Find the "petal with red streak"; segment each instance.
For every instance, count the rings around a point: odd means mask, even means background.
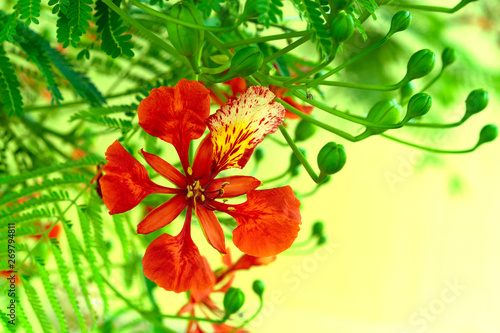
[[[210,103],[209,90],[197,81],[189,81],[182,78],[175,87],[161,87],[153,89],[148,97],[142,100],[138,108],[139,125],[148,133],[174,145],[180,156],[184,166],[186,167],[188,146],[190,141],[201,137],[206,127],[205,122],[210,112]]]
[[[207,289],[213,286],[215,279],[206,259],[201,256],[198,249],[190,237],[189,233],[185,233],[183,229],[180,234],[175,237],[167,234],[163,234],[152,242],[150,244],[147,249],[142,262],[145,275],[164,289],[178,293],[190,290],[202,290]]]
[[[158,156],[153,154],[148,153],[141,149],[141,153],[142,153],[147,163],[156,171],[175,185],[180,188],[185,188],[187,185],[185,176],[169,163]]]
[[[102,193],[104,203],[112,215],[130,210],[140,203],[147,195],[154,193],[165,193],[169,194],[178,193],[179,189],[173,189],[157,185],[150,180],[145,167],[138,162],[133,156],[129,154],[117,140],[107,148],[106,154],[107,164],[102,168],[105,173],[99,180],[99,182]]]
[[[138,225],[137,229],[137,233],[142,234],[147,234],[155,231],[167,225],[173,221],[187,206],[187,201],[185,195],[181,194],[182,195],[177,195],[150,212]]]
[[[266,257],[275,255],[289,248],[297,237],[301,222],[300,209],[300,202],[295,196],[290,186],[266,190],[256,190],[252,191],[247,194],[248,199],[245,203],[233,206],[227,205],[224,207],[231,207],[235,210],[223,210],[236,219],[237,227],[233,232],[233,242],[241,251],[247,254],[258,257]]]
[[[219,198],[230,198],[240,196],[245,194],[253,190],[261,185],[261,181],[253,177],[247,176],[231,176],[227,177],[222,177],[214,180],[206,187],[205,193],[216,192],[222,189],[222,194],[218,195]],[[219,193],[214,193],[215,196]]]
[[[231,99],[214,114],[209,117],[206,121],[211,133],[211,137],[214,151],[212,168],[215,174],[223,170],[230,168],[243,168],[249,159],[256,145],[262,141],[267,134],[275,132],[284,119],[285,109],[282,105],[276,102],[272,102],[275,96],[268,88],[257,86],[253,86],[248,89],[237,99]]]
[[[221,226],[218,220],[213,211],[205,209],[203,206],[197,204],[195,213],[202,227],[205,236],[210,244],[217,250],[221,253],[226,254],[225,239],[224,234]]]

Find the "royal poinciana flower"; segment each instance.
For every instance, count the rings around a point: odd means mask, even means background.
[[[239,270],[246,270],[256,266],[267,265],[275,260],[277,256],[265,257],[256,257],[245,254],[239,258],[236,264],[232,262],[229,251],[221,258],[225,268],[214,272],[216,279],[215,285],[206,290],[198,291],[191,291],[188,302],[179,310],[178,315],[188,314],[194,318],[196,315],[195,309],[199,309],[205,317],[210,318],[209,313],[219,318],[223,318],[224,312],[212,299],[211,295],[218,293],[226,293],[228,289],[232,286],[235,272]],[[235,327],[225,324],[216,324],[212,324],[213,332],[221,333],[226,332],[243,333],[248,331],[241,329],[235,330]],[[205,333],[197,321],[189,321],[187,328],[186,333]]]
[[[136,206],[148,195],[153,193],[174,194],[172,198],[149,213],[138,225],[137,232],[143,234],[151,233],[167,225],[187,209],[185,222],[181,231],[177,236],[162,234],[149,245],[143,259],[144,275],[165,289],[177,292],[208,289],[214,284],[215,278],[206,261],[200,254],[191,237],[191,225],[192,213],[196,215],[207,240],[215,249],[222,253],[226,252],[224,233],[214,211],[227,213],[236,220],[237,226],[233,231],[233,243],[243,252],[253,256],[264,257],[275,255],[289,248],[297,236],[301,219],[299,207],[300,203],[289,186],[264,190],[255,190],[262,183],[253,177],[235,176],[216,178],[221,171],[231,168],[244,168],[257,144],[269,133],[274,132],[283,121],[285,111],[282,105],[272,101],[275,95],[266,88],[254,86],[249,88],[237,99],[231,99],[214,114],[209,117],[210,107],[209,91],[200,83],[183,79],[174,87],[162,87],[152,90],[150,95],[141,102],[138,109],[139,125],[149,134],[173,145],[177,151],[184,172],[182,173],[160,157],[141,150],[143,157],[153,169],[172,183],[175,187],[160,186],[150,180],[145,168],[116,141],[106,151],[107,162],[103,169],[105,174],[100,180],[104,203],[112,214],[125,212]],[[210,131],[200,144],[191,166],[188,155],[190,142],[201,137],[207,126]],[[241,204],[227,204],[224,199],[246,195],[248,200]]]

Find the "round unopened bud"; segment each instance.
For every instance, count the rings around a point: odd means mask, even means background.
[[[292,152],[290,159],[290,161],[289,170],[292,176],[295,176],[299,174],[301,168],[301,164],[300,160],[296,157],[295,153]],[[306,151],[304,149],[300,148],[299,147],[299,151],[305,156],[306,155]]]
[[[478,141],[476,145],[476,147],[485,143],[487,143],[495,140],[498,136],[498,128],[496,125],[492,124],[487,124],[489,125],[486,125],[481,129]]]
[[[401,96],[401,101],[405,101],[413,95],[415,91],[415,85],[412,83],[414,82],[409,82],[402,86],[400,90]],[[402,104],[404,104],[403,102]]]
[[[343,145],[333,142],[329,142],[322,148],[318,154],[317,159],[318,166],[320,170],[321,174],[328,175],[334,174],[340,171],[344,166],[346,162],[346,154]]]
[[[367,115],[366,120],[372,123],[382,125],[394,125],[399,123],[401,110],[401,106],[393,99],[389,100],[383,100],[375,104],[370,110]],[[372,134],[379,134],[384,132],[388,129],[373,127],[368,127],[367,130]]]
[[[483,110],[488,106],[489,102],[489,95],[487,91],[483,89],[476,89],[471,92],[468,96],[466,100],[466,112],[465,117],[469,117]]]
[[[243,305],[245,301],[245,295],[241,289],[233,287],[232,287],[227,290],[227,291],[224,297],[223,302],[224,307],[226,314],[226,316],[230,315],[238,311]]]
[[[432,97],[425,93],[419,93],[412,96],[408,104],[407,111],[405,118],[405,121],[409,120],[413,118],[418,117],[425,115],[429,111],[432,106]]]
[[[413,54],[409,60],[407,67],[406,79],[413,80],[425,76],[431,72],[435,65],[436,59],[435,54],[431,51],[427,49],[423,49]]]
[[[391,22],[391,26],[389,32],[390,35],[407,29],[411,23],[412,17],[409,11],[398,11],[393,17]]]
[[[254,281],[252,285],[252,288],[256,295],[257,294],[261,298],[265,290],[265,285],[263,281],[259,279],[258,279]]]
[[[203,43],[204,34],[202,29],[194,29],[171,22],[167,21],[166,26],[170,40],[175,49],[182,55],[188,57],[194,56],[200,49]],[[189,2],[182,2],[174,5],[167,11],[168,15],[182,21],[199,25],[204,25],[203,20],[198,10]]]
[[[443,50],[442,57],[443,68],[448,66],[455,62],[456,58],[456,54],[455,49],[450,47],[447,47]]]
[[[351,15],[344,12],[341,12],[335,16],[332,20],[330,26],[331,35],[334,41],[338,43],[342,42],[350,38],[354,31],[354,23],[353,19]]]
[[[295,129],[295,142],[304,141],[308,139],[313,136],[316,132],[317,129],[316,126],[305,120],[301,120],[297,125]]]
[[[327,237],[324,235],[323,235],[319,237],[317,243],[318,246],[320,246],[326,243],[327,241]]]
[[[229,70],[223,77],[219,78],[219,81],[226,81],[238,77],[242,77],[250,75],[259,70],[263,63],[264,58],[262,53],[259,48],[255,47],[246,47],[237,51],[231,60],[231,65]]]
[[[312,236],[319,237],[323,235],[324,233],[324,223],[321,221],[317,221],[313,224],[312,229]]]
[[[257,163],[259,163],[264,157],[264,150],[262,149],[263,148],[257,147],[254,152],[254,157]]]

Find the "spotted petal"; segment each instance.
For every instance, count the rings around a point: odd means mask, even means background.
[[[212,169],[215,174],[223,170],[231,168],[243,168],[249,159],[256,145],[262,141],[267,134],[275,132],[284,119],[285,109],[282,105],[276,102],[272,102],[275,96],[268,88],[257,86],[253,86],[248,89],[237,99],[231,99],[214,114],[209,117],[206,121],[211,133],[211,137],[213,145],[213,160]]]
[[[237,225],[233,232],[233,242],[241,251],[247,254],[258,257],[267,257],[275,255],[289,248],[297,237],[301,222],[300,209],[299,211],[300,202],[295,196],[290,186],[266,190],[255,190],[248,193],[246,202],[238,205],[228,205],[222,206],[225,212],[235,218]]]
[[[152,90],[149,96],[142,100],[138,108],[139,125],[148,133],[165,141],[173,144],[179,154],[184,167],[187,168],[189,142],[200,137],[206,128],[205,121],[210,112],[210,102],[209,91],[201,84],[196,81],[189,81],[182,78],[175,87],[160,87]]]
[[[167,234],[163,234],[152,242],[150,244],[147,249],[142,262],[145,275],[151,280],[155,282],[161,287],[169,291],[173,291],[177,293],[193,290],[198,291],[207,289],[213,286],[215,279],[206,259],[201,256],[198,249],[192,240],[190,235],[189,226],[185,225],[180,234],[175,237]]]
[[[146,170],[133,156],[129,154],[117,140],[107,148],[106,155],[107,163],[103,168],[104,174],[99,181],[102,192],[103,202],[109,210],[110,214],[115,214],[124,212],[133,208],[137,205],[148,195],[154,193],[165,193],[170,194],[179,193],[180,190],[161,186],[154,183],[150,180]]]

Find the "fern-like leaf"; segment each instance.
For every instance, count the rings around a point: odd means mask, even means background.
[[[124,225],[124,221],[122,216],[120,215],[112,215],[112,217],[116,233],[121,244],[123,257],[125,262],[129,261],[130,256],[128,242],[128,238]]]
[[[48,273],[45,268],[43,263],[41,263],[35,260],[35,264],[37,268],[37,271],[41,278],[43,286],[47,295],[49,302],[51,305],[58,320],[60,327],[60,332],[68,332],[66,321],[64,316],[63,311],[58,300],[53,286],[50,280]]]
[[[46,176],[56,172],[63,172],[63,171],[97,165],[103,162],[103,160],[95,157],[86,157],[79,160],[67,162],[41,168],[36,169],[32,171],[16,175],[1,177],[0,180],[0,185],[16,184],[33,178]]]
[[[301,15],[306,21],[308,25],[308,29],[312,31],[312,35],[311,40],[315,43],[322,58],[328,59],[332,50],[333,45],[329,31],[320,9],[320,5],[316,2],[311,0],[292,0]]]
[[[124,33],[129,29],[127,27],[122,25],[122,19],[117,13],[111,10],[103,1],[99,0],[96,2],[97,30],[100,35],[102,43],[101,44],[101,49],[113,58],[115,58],[122,54],[129,57],[134,57],[134,52],[132,51],[133,45],[130,41],[133,35]],[[113,3],[119,7],[122,0],[113,0]]]
[[[1,18],[0,19],[0,44],[2,44],[6,39],[10,42],[14,42],[14,38],[12,38],[16,35],[15,28],[17,25],[17,17],[18,13],[16,10],[15,12],[10,15],[9,15],[7,19]]]
[[[25,20],[25,27],[29,26],[32,22],[36,24],[40,24],[38,18],[40,15],[40,6],[41,0],[18,0],[17,5],[20,15],[20,19]]]
[[[101,200],[96,193],[97,192],[92,192],[91,197],[89,204],[85,210],[86,215],[92,223],[93,228],[94,232],[94,236],[95,244],[97,252],[103,260],[104,266],[108,275],[110,274],[110,269],[111,263],[109,259],[108,253],[108,249],[104,237],[104,232],[103,221],[101,217],[102,214],[101,205],[97,199]]]
[[[27,279],[21,278],[22,284],[25,291],[28,299],[34,312],[37,317],[43,331],[45,333],[53,332],[53,327],[41,303],[37,292],[29,282]]]
[[[70,121],[78,120],[81,119],[86,120],[90,118],[94,118],[101,117],[105,115],[113,114],[118,113],[125,113],[127,114],[131,112],[136,112],[138,105],[136,104],[131,104],[129,105],[120,105],[105,107],[92,107],[87,110],[80,111],[72,115]]]
[[[27,333],[34,333],[32,326],[27,317],[24,311],[22,306],[16,309],[17,311],[17,317],[19,321],[20,325],[24,330]],[[19,305],[19,299],[16,295],[16,301]]]
[[[53,211],[47,208],[42,208],[38,209],[35,209],[27,213],[20,215],[12,216],[8,216],[5,218],[0,218],[0,231],[6,230],[8,223],[14,223],[18,226],[24,225],[30,223],[36,222],[37,223],[42,219],[53,218],[58,216]]]
[[[79,206],[77,210],[83,237],[88,261],[92,271],[94,279],[99,290],[104,304],[105,312],[107,312],[108,306],[107,297],[103,280],[102,279],[101,273],[97,265],[97,258],[94,252],[95,246],[93,239],[92,234],[90,223],[88,216],[84,213]]]
[[[23,102],[22,101],[22,97],[19,88],[19,83],[16,76],[12,65],[7,57],[2,45],[0,45],[0,101],[3,105],[3,108],[8,112],[8,116],[15,114],[21,116],[23,112],[22,109]]]
[[[220,3],[222,3],[226,0],[200,0],[197,5],[197,8],[203,12],[205,16],[205,17],[209,17],[211,13],[212,10],[216,12],[220,12],[221,8]]]
[[[59,202],[71,200],[68,193],[64,191],[58,192],[51,192],[47,194],[36,198],[32,198],[22,203],[16,203],[12,205],[9,205],[0,211],[0,218],[3,218],[7,216],[12,216],[26,210],[51,204]],[[2,198],[0,201],[4,200]]]
[[[61,280],[61,281],[66,292],[79,323],[81,331],[84,332],[86,331],[85,327],[85,323],[80,309],[77,303],[75,295],[72,288],[68,273],[68,268],[60,250],[58,246],[55,245],[51,242],[49,242],[52,252],[54,256]]]
[[[7,314],[0,309],[0,314],[1,326],[3,327],[5,332],[15,333],[16,332],[16,328],[15,324],[17,324],[14,320],[14,325],[8,322],[11,320],[12,320]]]
[[[85,111],[81,111],[71,119],[84,119],[85,121],[114,129],[119,129],[127,131],[131,129],[132,125],[131,121],[126,119],[120,118],[115,118],[104,116],[98,116],[96,117],[94,113]]]
[[[67,13],[64,13],[61,9],[59,12],[59,18],[57,22],[57,36],[58,42],[63,44],[63,49],[70,45],[76,48],[81,36],[86,33],[86,28],[89,27],[89,23],[91,16],[93,1],[91,0],[71,0],[67,9]]]
[[[252,9],[256,12],[257,16],[257,21],[262,24],[268,29],[271,23],[278,23],[281,18],[282,20],[283,14],[281,8],[283,4],[281,0],[249,0],[253,2],[252,5]]]
[[[375,14],[376,10],[379,8],[375,0],[357,0],[352,4],[357,8],[359,12],[363,12],[365,11],[369,12],[372,17],[376,20],[377,18]]]

